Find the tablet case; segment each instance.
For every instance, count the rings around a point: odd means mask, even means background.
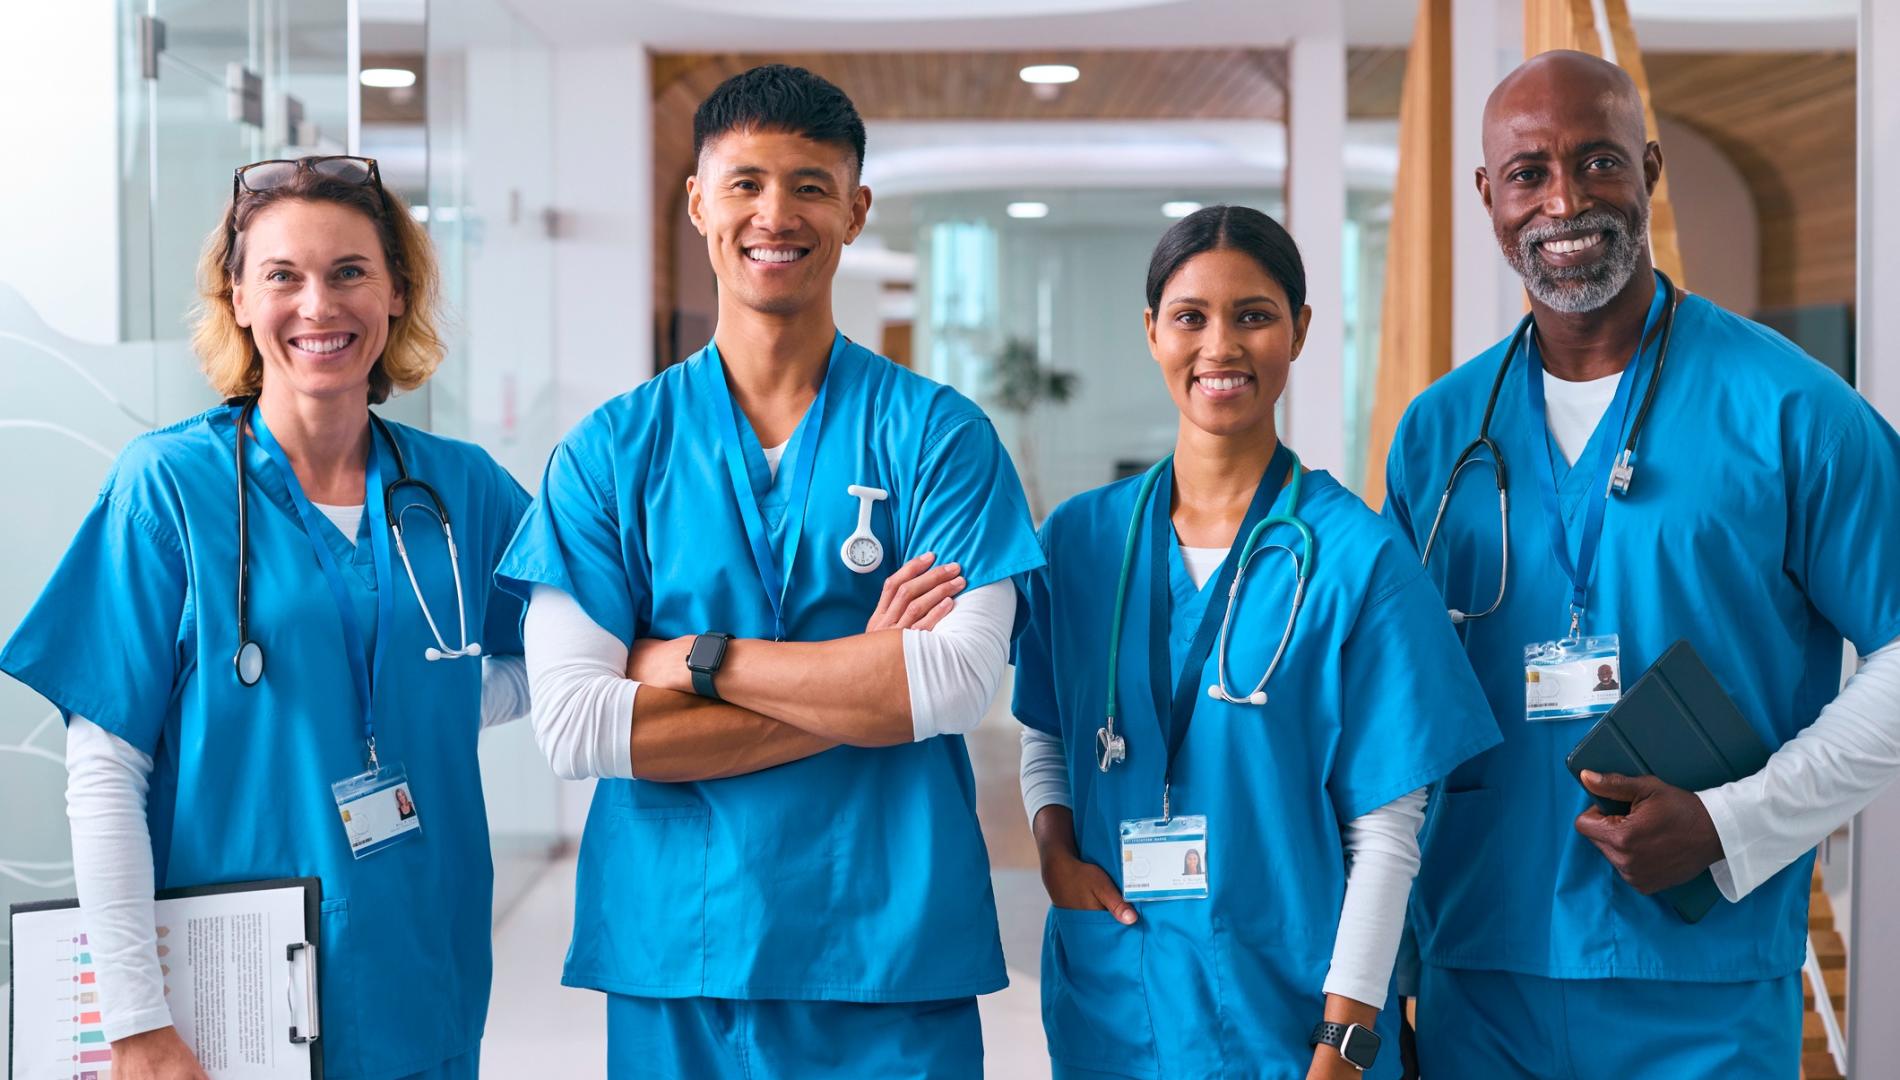
[[[1749,776],[1764,767],[1771,753],[1687,640],[1679,640],[1663,653],[1566,757],[1566,765],[1574,776],[1586,770],[1635,776],[1651,774],[1674,786],[1696,792]],[[1722,897],[1707,869],[1697,877],[1659,894],[1688,923],[1698,922]],[[1627,814],[1630,805],[1598,797],[1594,800],[1605,815]]]

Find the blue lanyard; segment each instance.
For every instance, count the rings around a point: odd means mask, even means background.
[[[1242,549],[1257,539],[1255,526],[1267,516],[1294,466],[1294,455],[1283,443],[1277,447],[1258,486],[1232,546],[1209,587],[1213,589],[1178,674],[1170,679],[1170,620],[1169,547],[1174,541],[1171,517],[1172,458],[1164,460],[1149,509],[1150,587],[1149,594],[1150,644],[1150,690],[1154,696],[1156,713],[1166,726],[1167,755],[1164,765],[1164,816],[1169,816],[1167,790],[1171,783],[1172,766],[1184,741],[1203,689],[1199,678],[1216,640],[1226,605],[1235,599],[1227,596],[1239,568],[1249,552]]]
[[[1588,502],[1576,560],[1570,558],[1566,529],[1556,486],[1556,467],[1548,425],[1543,368],[1533,327],[1527,349],[1527,388],[1534,440],[1544,447],[1546,469],[1533,469],[1555,559],[1572,583],[1568,641],[1580,637],[1593,565],[1600,545],[1612,467],[1627,419],[1644,353],[1656,336],[1652,330],[1662,306],[1663,291],[1659,289],[1657,299],[1652,302],[1635,355],[1623,370],[1605,419],[1615,418],[1610,437],[1597,439],[1597,451],[1588,464],[1593,481],[1585,496]],[[1581,459],[1575,467],[1586,467]]]
[[[280,473],[303,526],[304,534],[326,579],[341,622],[345,653],[362,716],[363,733],[372,769],[376,764],[373,713],[373,680],[379,678],[394,621],[389,585],[391,581],[388,552],[381,538],[386,530],[386,510],[381,497],[383,491],[381,453],[373,429],[366,471],[365,510],[371,520],[367,541],[371,544],[376,568],[377,630],[373,659],[364,643],[349,590],[333,552],[323,540],[321,515],[304,493],[284,451],[269,430],[260,410],[252,409],[251,422],[255,441],[265,450]]]
[[[775,641],[786,639],[785,596],[789,586],[789,569],[795,565],[816,459],[819,451],[828,390],[848,340],[839,332],[835,337],[820,388],[786,450],[780,468],[793,470],[786,512],[788,533],[784,563],[782,567],[758,503],[738,425],[738,406],[731,396],[716,343],[707,345],[708,363],[704,365],[705,376],[713,385],[708,388],[723,421],[723,451],[757,571],[773,613]]]

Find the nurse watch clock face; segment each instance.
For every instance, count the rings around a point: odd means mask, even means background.
[[[874,537],[856,536],[846,541],[844,548],[844,560],[851,569],[858,572],[867,572],[874,568],[882,561],[882,544]]]

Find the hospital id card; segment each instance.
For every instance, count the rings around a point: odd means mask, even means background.
[[[1597,717],[1607,713],[1619,701],[1622,691],[1619,636],[1612,634],[1527,645],[1524,650],[1525,670],[1526,720],[1536,722]]]
[[[358,860],[408,839],[422,828],[418,811],[404,768],[398,765],[393,767],[375,766],[365,772],[333,784],[333,791],[352,854]]]
[[[1168,819],[1128,819],[1120,823],[1122,894],[1130,902],[1205,898],[1209,895],[1207,856],[1207,818],[1201,815],[1183,815]]]

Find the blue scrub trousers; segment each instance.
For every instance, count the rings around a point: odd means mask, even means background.
[[[939,1002],[874,1004],[820,1001],[643,998],[608,993],[608,1076],[614,1080],[795,1080],[975,1080],[983,1075],[982,1035],[975,997]]]
[[[1553,979],[1507,972],[1449,969],[1426,964],[1421,973],[1417,1031],[1421,1080],[1599,1080],[1603,1078],[1721,1078],[1727,1080],[1795,1080],[1800,1074],[1802,1035],[1802,986],[1800,973],[1762,981],[1719,983],[1610,979]]]

